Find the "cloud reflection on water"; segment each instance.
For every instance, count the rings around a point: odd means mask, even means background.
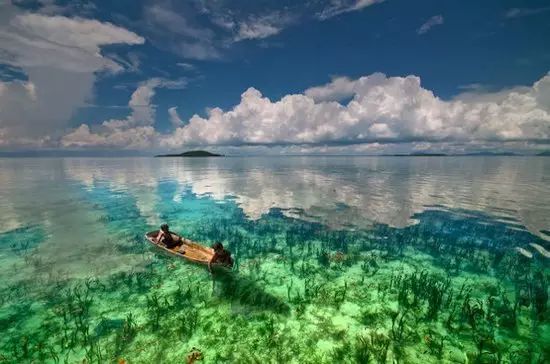
[[[159,182],[167,180],[178,183],[179,189],[174,196],[175,203],[185,189],[220,200],[232,195],[249,218],[256,219],[273,207],[285,209],[303,209],[305,215],[318,217],[321,221],[365,226],[375,222],[401,227],[412,223],[412,215],[434,206],[480,211],[517,220],[535,233],[550,226],[550,158],[463,157],[457,158],[319,157],[195,159],[162,159],[140,158],[104,159],[82,158],[52,159],[0,159],[0,193],[3,202],[0,232],[25,224],[53,220],[65,206],[63,193],[69,193],[65,185],[77,183],[91,189],[97,181],[107,183],[112,189],[130,192],[136,200],[137,207],[150,225],[160,222],[155,210],[158,199],[156,189]]]
[[[250,219],[257,219],[274,207],[283,209],[285,214],[322,222],[334,227],[367,227],[375,222],[400,227],[413,223],[413,214],[435,208],[460,209],[485,212],[511,223],[525,226],[532,232],[547,239],[539,230],[550,230],[550,158],[511,158],[489,157],[433,158],[288,157],[284,158],[157,159],[149,158],[94,159],[90,158],[45,159],[0,159],[0,194],[2,205],[0,220],[0,233],[19,227],[38,225],[44,229],[46,241],[38,247],[37,255],[56,270],[80,276],[110,272],[114,269],[130,269],[144,262],[135,255],[116,251],[111,234],[100,220],[101,209],[93,206],[106,197],[119,193],[129,199],[128,211],[119,213],[137,215],[140,220],[135,227],[129,226],[124,233],[160,224],[162,219],[158,210],[159,204],[172,200],[174,204],[186,203],[182,198],[188,191],[217,200],[232,198]],[[159,186],[166,182],[175,187],[168,192]],[[4,259],[10,248],[6,246],[0,257]]]
[[[95,181],[108,181],[115,188],[130,191],[138,201],[138,207],[151,223],[159,222],[154,216],[155,187],[161,181],[168,180],[178,182],[181,191],[187,188],[200,195],[207,194],[217,200],[232,195],[248,217],[256,219],[273,207],[285,209],[303,209],[306,215],[316,216],[322,221],[336,224],[345,223],[364,227],[374,222],[400,227],[413,223],[411,216],[433,206],[454,209],[473,210],[515,219],[536,234],[550,225],[550,158],[450,157],[445,158],[361,157],[303,157],[269,158],[252,157],[247,158],[197,159],[66,159],[63,164],[64,174],[89,186]]]

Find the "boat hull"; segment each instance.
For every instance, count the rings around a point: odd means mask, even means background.
[[[182,244],[171,249],[167,248],[164,244],[155,242],[155,239],[158,234],[158,230],[146,233],[145,237],[149,243],[169,254],[189,261],[194,263],[206,265],[209,263],[214,255],[214,251],[213,249],[199,244],[176,234],[172,233],[173,238],[177,240],[181,239]]]

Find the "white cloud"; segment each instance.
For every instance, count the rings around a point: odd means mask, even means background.
[[[62,146],[69,148],[97,147],[106,148],[141,149],[148,148],[153,144],[157,134],[152,126],[141,126],[129,128],[113,128],[108,131],[110,132],[96,133],[91,132],[88,125],[84,124],[62,138]]]
[[[104,69],[116,72],[122,70],[121,66],[112,60],[101,55],[100,47],[104,45],[123,43],[128,44],[142,44],[144,39],[132,32],[108,23],[103,23],[98,21],[78,18],[69,18],[62,16],[48,16],[37,14],[24,13],[13,16],[2,29],[0,35],[0,46],[3,51],[0,57],[0,61],[20,68],[31,67],[49,67],[76,72],[93,72]]]
[[[213,24],[227,31],[232,31],[236,27],[236,23],[234,19],[226,14],[216,14],[212,16],[211,20]]]
[[[186,70],[192,70],[196,67],[193,64],[184,62],[177,62],[176,65]]]
[[[278,12],[275,12],[267,15],[256,17],[251,17],[244,21],[239,22],[238,27],[238,32],[235,37],[235,41],[249,40],[254,39],[263,39],[277,34],[283,30],[283,28],[291,22],[291,17]]]
[[[547,7],[531,8],[512,8],[507,11],[505,15],[505,17],[510,19],[512,18],[516,18],[534,15],[549,11],[550,11],[550,6],[545,6]]]
[[[162,48],[167,48],[179,55],[185,58],[201,60],[220,58],[220,53],[215,42],[215,33],[210,29],[201,26],[194,22],[192,17],[178,9],[177,3],[157,3],[145,8],[144,14],[147,25],[143,30],[149,32],[150,37],[156,45]]]
[[[360,10],[372,5],[383,2],[385,0],[332,0],[329,6],[325,8],[315,15],[318,19],[323,20],[328,19],[341,14]]]
[[[433,16],[424,23],[417,31],[418,34],[421,35],[426,33],[431,30],[434,26],[441,25],[444,23],[444,19],[442,15],[436,15],[434,16]]]
[[[26,76],[28,82],[23,84],[11,83],[3,86],[5,90],[0,97],[0,127],[3,131],[1,146],[43,145],[50,142],[63,129],[75,110],[92,97],[91,93],[97,72],[119,72],[124,68],[112,59],[101,54],[101,46],[116,44],[142,44],[145,40],[136,34],[118,26],[93,20],[60,16],[49,16],[24,12],[11,5],[0,5],[0,62],[20,70],[22,75]]]
[[[0,81],[0,98],[4,96],[4,97],[8,94],[12,93],[16,93],[18,97],[28,98],[31,102],[36,100],[36,87],[33,83],[29,81],[14,80],[9,82]]]
[[[351,96],[354,94],[354,83],[347,77],[338,77],[334,78],[330,84],[317,87],[310,88],[305,91],[305,95],[311,98],[316,101],[338,101]]]
[[[93,131],[85,123],[61,138],[61,145],[64,147],[80,148],[87,147],[112,147],[128,149],[141,149],[146,148],[154,144],[157,137],[157,133],[153,126],[155,122],[156,108],[152,102],[157,88],[180,89],[186,86],[186,82],[184,79],[174,80],[168,80],[160,78],[152,78],[140,84],[132,94],[128,105],[131,111],[129,115],[123,119],[113,119],[105,121]]]
[[[168,111],[170,118],[171,123],[174,127],[178,127],[182,125],[183,123],[183,121],[179,116],[177,112],[177,107],[170,107],[168,110]]]
[[[126,72],[140,72],[141,61],[138,55],[135,53],[130,52],[125,58],[121,56],[113,53],[107,54],[105,56],[115,61],[120,65],[123,66]]]
[[[250,88],[242,94],[240,103],[228,112],[217,108],[210,109],[207,117],[193,116],[187,125],[176,129],[173,134],[161,136],[162,145],[177,148],[187,145],[312,144],[355,144],[375,142],[410,142],[485,141],[500,142],[525,140],[546,143],[550,142],[550,74],[544,77],[528,88],[516,88],[495,93],[479,94],[475,97],[445,101],[434,95],[432,91],[422,88],[418,76],[387,77],[381,73],[355,79],[337,78],[327,85],[306,90],[304,94],[288,95],[274,102],[265,97],[256,89]],[[324,101],[351,94],[353,99],[345,106],[333,101]]]
[[[168,29],[173,33],[194,39],[207,40],[213,38],[213,33],[210,29],[203,28],[193,24],[185,17],[177,12],[172,8],[167,5],[155,4],[145,9],[147,18],[150,21],[160,26],[162,26]]]
[[[150,125],[154,123],[155,111],[154,107],[151,103],[152,99],[155,94],[155,88],[161,84],[161,79],[153,78],[141,84],[132,94],[128,105],[131,111],[130,115],[127,118],[118,120],[116,119],[104,121],[102,125],[110,129],[117,129],[136,126]]]
[[[164,1],[153,2],[145,8],[144,13],[147,26],[142,29],[157,46],[171,51],[187,59],[205,60],[222,58],[225,50],[231,47],[233,43],[249,40],[268,38],[278,34],[288,27],[301,22],[316,20],[324,20],[340,14],[352,12],[360,10],[385,0],[341,0],[296,2],[287,4],[282,7],[274,3],[259,7],[254,6],[244,8],[237,3],[229,1],[209,0],[201,0],[188,3],[184,2]],[[267,43],[258,43],[259,46],[265,47]]]

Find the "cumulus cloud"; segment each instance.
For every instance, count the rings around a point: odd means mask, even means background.
[[[441,25],[444,23],[444,19],[442,15],[436,15],[434,16],[433,16],[429,19],[423,24],[421,26],[417,31],[418,34],[421,35],[426,33],[431,30],[434,26]]]
[[[161,136],[162,144],[175,148],[193,144],[212,145],[356,144],[378,142],[400,143],[405,142],[491,141],[496,142],[519,141],[550,142],[550,76],[546,75],[529,88],[516,88],[495,93],[479,94],[475,97],[462,98],[446,101],[439,98],[431,91],[422,87],[419,76],[390,77],[377,73],[354,80],[343,78],[337,78],[327,85],[306,90],[303,94],[288,95],[277,101],[271,101],[254,88],[250,88],[242,94],[240,103],[227,112],[219,108],[210,109],[206,118],[195,115],[190,119],[188,124],[176,129],[172,134]],[[332,99],[352,95],[351,101],[345,106]]]
[[[156,107],[152,102],[158,88],[179,89],[185,87],[186,83],[185,79],[172,80],[168,80],[160,78],[152,78],[140,84],[136,90],[132,93],[128,106],[130,110],[130,114],[125,118],[121,119],[111,119],[105,121],[93,131],[85,123],[61,138],[61,145],[64,147],[77,148],[94,147],[111,147],[127,149],[141,149],[146,148],[154,144],[158,135],[153,126],[155,122]]]
[[[62,144],[64,147],[75,148],[91,147],[112,148],[137,149],[145,149],[152,145],[155,139],[157,134],[155,130],[152,126],[143,126],[128,128],[111,128],[106,132],[99,132],[95,133],[91,131],[89,125],[84,124],[62,138]]]
[[[316,17],[321,20],[328,19],[341,14],[360,10],[372,5],[383,2],[384,0],[332,0],[329,5],[316,14]]]
[[[32,145],[41,146],[50,142],[59,131],[63,129],[75,110],[89,99],[97,72],[117,73],[124,67],[112,59],[101,54],[101,47],[114,44],[125,44],[129,45],[142,44],[145,40],[133,32],[109,23],[80,18],[71,18],[63,16],[50,16],[24,12],[8,4],[0,6],[0,62],[21,71],[22,78],[29,80],[24,83],[8,82],[3,85],[4,92],[0,95],[0,127],[3,131],[0,143],[3,147]]]
[[[354,87],[355,83],[351,81],[348,77],[335,77],[330,84],[317,87],[310,88],[305,91],[305,95],[311,98],[315,101],[338,101],[354,95]]]
[[[155,94],[155,88],[161,84],[161,80],[156,78],[143,82],[132,94],[128,105],[131,111],[130,115],[124,119],[115,119],[104,121],[102,125],[110,129],[117,129],[137,126],[150,125],[154,123],[155,111],[154,107],[151,103],[152,99]]]

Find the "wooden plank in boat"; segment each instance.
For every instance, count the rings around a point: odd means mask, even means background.
[[[176,234],[172,233],[173,238],[177,240],[181,239],[182,245],[169,249],[161,243],[157,243],[155,239],[158,234],[158,230],[144,234],[147,240],[156,247],[168,253],[193,262],[201,264],[206,264],[212,259],[214,252],[212,248],[204,246]]]

